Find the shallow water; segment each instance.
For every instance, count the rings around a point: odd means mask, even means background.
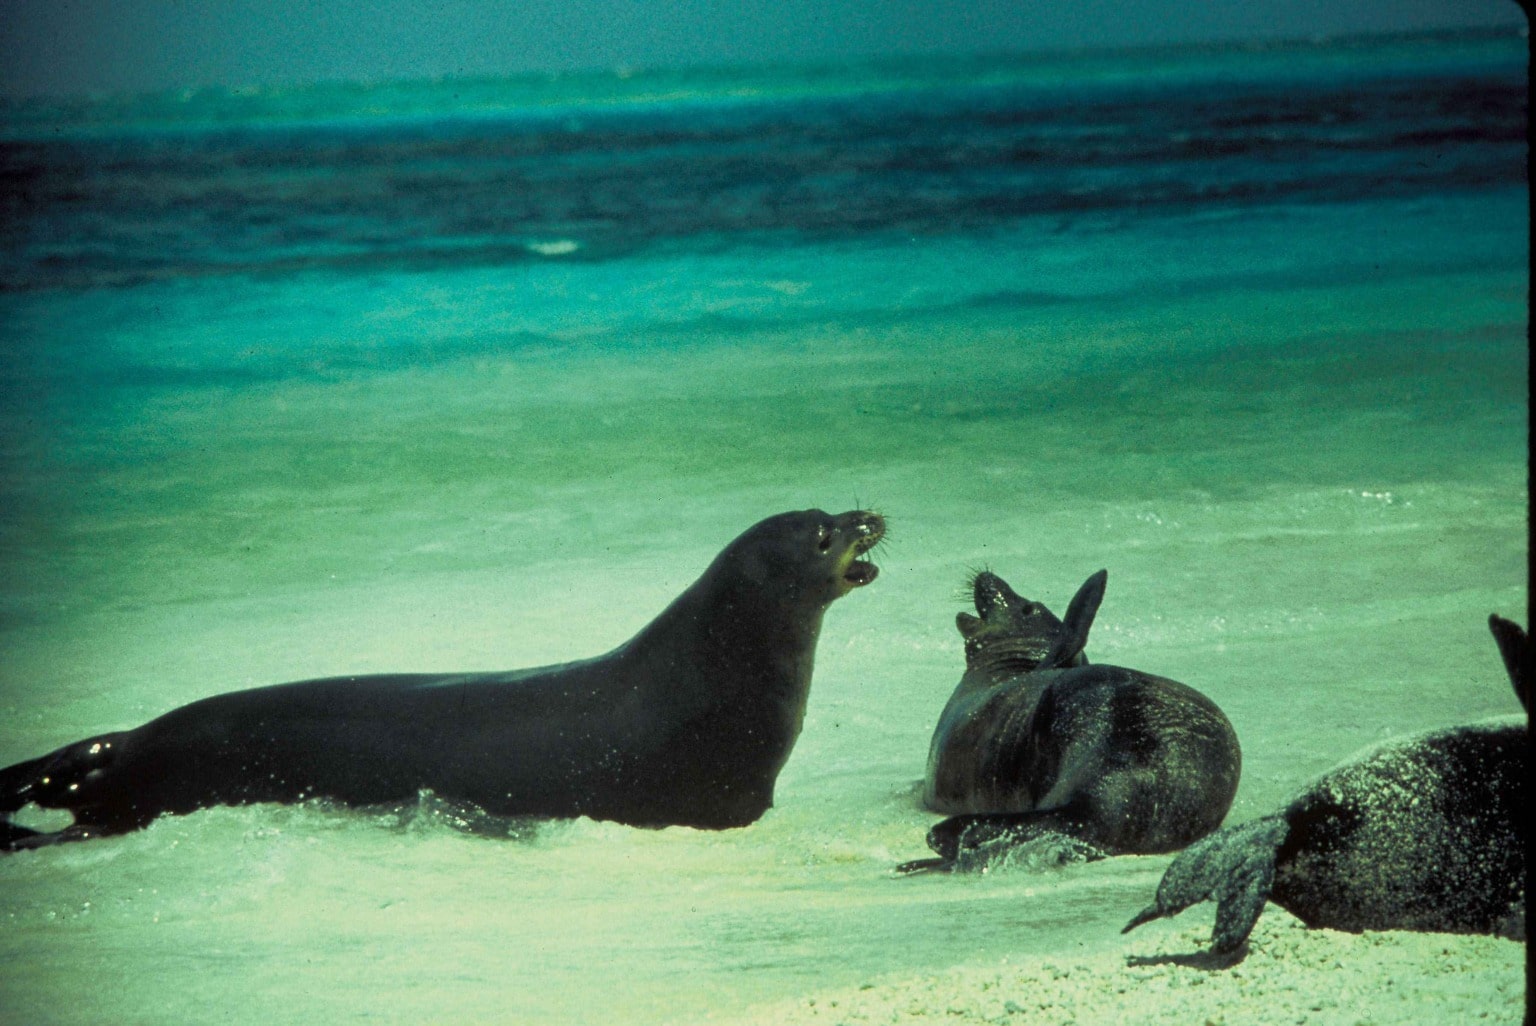
[[[1167,859],[1139,858],[957,878],[892,879],[890,866],[919,855],[930,816],[916,805],[930,729],[962,668],[954,618],[968,570],[984,564],[1059,611],[1089,572],[1111,571],[1088,654],[1187,681],[1228,711],[1246,753],[1234,819],[1260,814],[1345,755],[1388,736],[1517,710],[1484,622],[1489,611],[1526,619],[1527,276],[1523,41],[1480,37],[1281,54],[1207,50],[1022,71],[1006,64],[868,73],[855,84],[741,77],[692,97],[608,96],[595,128],[562,121],[556,147],[527,107],[585,110],[598,89],[519,83],[466,121],[436,86],[395,94],[396,107],[370,116],[327,96],[225,97],[221,126],[173,121],[157,106],[11,114],[9,138],[39,117],[67,127],[67,143],[13,142],[5,158],[33,174],[6,266],[0,609],[0,764],[223,690],[341,672],[502,668],[597,654],[628,638],[752,521],[785,508],[875,506],[892,522],[878,580],[828,612],[805,730],[760,823],[723,834],[559,822],[501,840],[457,831],[451,808],[373,814],[254,806],[162,820],[136,835],[0,859],[0,1006],[16,1021],[561,1021],[726,1019],[756,1002],[948,966],[1137,946],[1117,930],[1146,901]],[[504,210],[476,156],[505,135],[536,204]],[[925,126],[912,159],[880,118]],[[710,180],[693,191],[646,177],[683,166]],[[144,207],[144,165],[181,208]],[[335,162],[325,191],[292,176],[295,165]],[[751,155],[778,148],[785,165],[759,182]],[[1033,196],[1032,208],[997,207],[998,195]]]

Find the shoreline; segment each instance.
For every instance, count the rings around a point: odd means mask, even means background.
[[[1403,1026],[1431,1022],[1521,1023],[1525,1008],[1525,943],[1493,937],[1384,931],[1353,934],[1308,927],[1272,904],[1257,924],[1245,959],[1227,968],[1215,967],[1206,956],[1210,910],[1202,917],[1198,909],[1148,935],[1147,928],[1107,950],[1048,958],[1031,956],[990,965],[964,965],[939,973],[898,974],[722,1015],[675,1022],[757,1025],[943,1022],[949,1024],[1073,1023],[1080,1026],[1134,1022],[1142,1026],[1223,1026],[1245,1022]]]

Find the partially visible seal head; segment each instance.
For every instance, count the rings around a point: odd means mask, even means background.
[[[1061,620],[1043,605],[1020,596],[994,573],[978,573],[973,584],[976,615],[960,612],[956,624],[965,641],[966,671],[940,718],[931,743],[924,793],[925,804],[934,811],[956,814],[932,828],[927,843],[940,857],[903,864],[901,871],[963,868],[1046,833],[1065,835],[1092,856],[1175,851],[1218,827],[1230,806],[1239,781],[1241,757],[1237,738],[1227,718],[1211,700],[1180,682],[1117,666],[1089,664],[1082,651],[1106,588],[1107,571],[1100,571],[1084,582]]]
[[[1125,927],[1125,931],[1210,899],[1217,902],[1211,949],[1214,954],[1238,957],[1267,900],[1273,901],[1309,925],[1353,932],[1390,929],[1488,934],[1524,940],[1529,715],[1419,735],[1375,748],[1325,774],[1277,813],[1222,830],[1181,853],[1165,872],[1154,901]],[[1494,615],[1489,622],[1520,703],[1528,707],[1528,637],[1517,624]]]
[[[15,849],[137,830],[163,813],[185,813],[212,805],[328,799],[351,807],[412,800],[424,789],[498,815],[595,818],[642,826],[738,827],[753,822],[772,805],[775,781],[802,727],[822,616],[833,601],[876,579],[876,566],[861,557],[881,539],[886,525],[878,514],[856,510],[835,516],[810,510],[776,515],[753,526],[726,547],[695,582],[635,637],[602,657],[542,668],[496,673],[385,675],[314,680],[217,695],[177,709],[135,729],[92,737],[0,772],[0,846]],[[10,814],[33,805],[72,812],[74,824],[45,834],[11,822]]]

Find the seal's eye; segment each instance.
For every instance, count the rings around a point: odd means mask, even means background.
[[[826,553],[830,549],[832,541],[832,533],[830,529],[824,525],[820,525],[817,530],[817,547],[819,552]]]

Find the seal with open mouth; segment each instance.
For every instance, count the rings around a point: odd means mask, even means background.
[[[15,849],[116,834],[140,828],[161,814],[187,813],[207,806],[325,799],[353,807],[413,800],[423,789],[504,816],[589,817],[648,827],[680,825],[717,829],[749,825],[772,805],[775,781],[802,727],[822,617],[833,601],[875,580],[878,568],[862,557],[885,535],[885,519],[873,512],[808,510],[770,516],[731,541],[697,580],[633,638],[605,655],[571,663],[509,672],[364,676],[312,680],[221,694],[177,708],[138,728],[89,738],[0,771],[0,815],[31,805],[71,811],[74,823],[48,833],[0,820],[0,847]]]
[[[954,815],[931,828],[927,843],[940,857],[903,863],[902,872],[980,867],[1015,847],[1048,834],[1068,838],[1073,849],[1089,857],[1174,851],[1219,827],[1236,793],[1241,763],[1239,743],[1227,718],[1209,698],[1182,683],[1133,669],[1088,662],[1082,652],[1106,587],[1107,572],[1101,570],[1082,584],[1061,621],[1044,605],[1019,596],[995,573],[978,573],[972,587],[977,615],[958,613],[957,626],[965,641],[966,671],[941,715],[932,739],[923,801],[930,809]]]

